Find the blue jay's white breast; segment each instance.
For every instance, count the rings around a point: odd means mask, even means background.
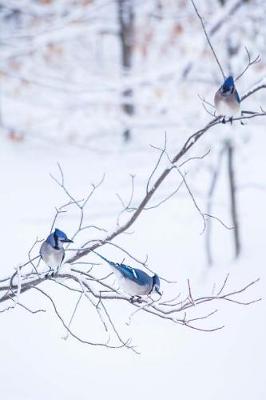
[[[150,284],[144,285],[140,285],[135,282],[124,277],[118,272],[116,275],[117,275],[119,288],[126,293],[132,296],[140,296],[147,295],[149,294],[151,290],[151,286]]]
[[[237,101],[233,96],[228,96],[228,97],[220,95],[219,93],[216,93],[215,98],[214,100],[216,109],[219,114],[219,115],[231,117],[239,113],[240,111],[240,105]]]
[[[62,248],[58,250],[53,248],[51,245],[46,242],[43,242],[41,246],[40,253],[43,260],[47,266],[54,270],[56,270],[60,267],[64,257],[64,249]]]

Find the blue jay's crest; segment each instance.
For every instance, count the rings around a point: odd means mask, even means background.
[[[67,235],[62,231],[56,228],[54,232],[50,234],[46,240],[54,249],[59,249],[60,246],[58,245],[61,243],[70,243],[73,241],[69,239],[68,239]]]
[[[226,78],[221,88],[222,93],[232,93],[234,89],[234,80],[232,76],[228,76],[230,77]]]
[[[62,231],[56,228],[54,232],[54,236],[63,241],[66,240],[68,240],[67,235]]]

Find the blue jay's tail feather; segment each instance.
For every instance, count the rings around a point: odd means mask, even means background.
[[[91,250],[112,267],[116,270],[120,272],[121,275],[132,280],[136,280],[139,278],[137,272],[137,270],[129,266],[122,264],[113,262],[109,260],[95,251],[93,250]]]
[[[96,250],[92,250],[92,252],[93,252],[97,255],[103,260],[113,267],[116,267],[116,263],[113,262],[109,260],[95,251]]]

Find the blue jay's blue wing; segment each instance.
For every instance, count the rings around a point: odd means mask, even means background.
[[[112,262],[93,250],[93,252],[99,256],[99,257],[105,261],[111,266],[121,273],[121,275],[125,278],[130,280],[142,286],[147,285],[147,283],[149,283],[152,278],[142,270],[131,267],[124,264],[116,263]]]
[[[236,89],[235,90],[235,97],[238,103],[242,102],[241,101],[238,93]]]
[[[116,263],[115,268],[127,279],[129,279],[137,284],[142,286],[147,285],[150,281],[151,280],[150,276],[145,273],[144,271],[125,265]]]

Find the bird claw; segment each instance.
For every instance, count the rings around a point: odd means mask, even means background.
[[[54,269],[49,268],[49,271],[45,274],[45,278],[47,279],[54,278],[57,272],[57,271],[52,270]]]
[[[133,303],[131,304],[136,303],[142,303],[142,300],[140,296],[132,296],[130,299],[130,303]]]
[[[226,124],[228,122],[232,123],[231,124],[232,126],[233,122],[233,117],[228,118],[228,120],[226,120],[225,116],[224,116],[221,121],[222,124]]]

